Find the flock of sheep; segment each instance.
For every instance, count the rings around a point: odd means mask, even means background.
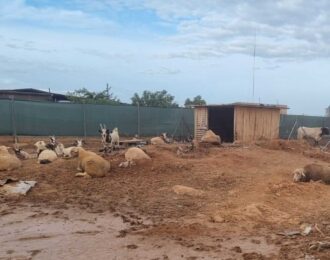
[[[61,143],[57,142],[54,136],[50,136],[50,140],[47,144],[43,141],[38,141],[34,144],[37,154],[33,155],[29,154],[18,147],[14,146],[15,155],[9,152],[10,147],[0,146],[0,171],[7,170],[13,170],[22,166],[21,159],[31,159],[36,158],[40,164],[50,163],[54,161],[59,157],[66,158],[78,157],[78,173],[74,176],[85,177],[104,177],[110,170],[110,162],[94,152],[83,149],[83,140],[76,140],[72,146],[66,147]],[[302,168],[296,169],[293,173],[293,179],[295,182],[322,181],[330,185],[330,167],[316,164],[310,164]],[[105,125],[100,125],[101,142],[104,148],[99,151],[107,152],[119,148],[120,140],[118,128],[114,128],[112,132],[107,129]],[[152,159],[139,147],[131,147],[125,153],[125,157],[126,161],[120,163],[119,167],[127,167],[135,164],[136,160],[148,160]],[[299,127],[297,133],[298,139],[311,138],[316,142],[320,141],[323,135],[329,135],[329,128],[315,128]],[[202,143],[221,144],[221,137],[208,130],[201,139]],[[158,145],[172,142],[167,136],[165,133],[160,136],[156,137],[150,139],[150,144]],[[192,149],[197,141],[193,140]]]

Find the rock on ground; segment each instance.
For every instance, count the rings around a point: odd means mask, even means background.
[[[176,185],[172,187],[173,190],[176,194],[181,195],[197,196],[201,196],[205,193],[201,190],[200,190],[186,186],[180,185]]]

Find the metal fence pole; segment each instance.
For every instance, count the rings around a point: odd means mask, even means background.
[[[140,106],[138,101],[137,106],[137,128],[138,136],[140,137],[141,132],[140,125]]]
[[[83,114],[83,126],[84,138],[86,141],[87,134],[86,119],[86,107],[85,103],[82,104]]]
[[[15,103],[14,96],[11,96],[11,117],[12,133],[14,143],[17,143],[17,135],[16,126],[15,109]]]

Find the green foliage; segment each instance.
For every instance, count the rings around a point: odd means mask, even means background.
[[[153,107],[178,107],[178,105],[174,100],[174,96],[170,95],[166,90],[161,90],[163,91],[157,91],[153,92],[149,91],[143,91],[141,98],[136,92],[134,95],[131,99],[132,101],[132,105],[148,106]]]
[[[203,99],[202,98],[200,95],[197,95],[197,96],[192,99],[194,100],[190,100],[188,97],[185,101],[185,102],[184,106],[186,107],[190,107],[194,105],[206,105],[206,101]]]
[[[94,92],[90,91],[85,88],[80,88],[82,89],[74,90],[73,92],[69,92],[67,93],[68,99],[74,103],[98,104],[120,104],[120,100],[116,97],[115,97],[113,93],[110,92],[110,88],[100,92]]]

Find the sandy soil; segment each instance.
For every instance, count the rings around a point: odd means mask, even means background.
[[[123,151],[113,153],[107,157],[112,167],[111,172],[105,178],[95,179],[75,178],[77,159],[65,160],[61,158],[49,165],[40,165],[33,159],[24,161],[21,169],[9,172],[0,172],[0,178],[17,177],[23,180],[35,180],[39,183],[26,196],[16,197],[0,196],[0,259],[205,259],[330,259],[330,249],[316,250],[309,248],[313,243],[330,241],[330,206],[329,201],[330,187],[321,183],[302,183],[296,184],[292,182],[292,170],[312,162],[326,164],[330,162],[330,155],[304,143],[275,140],[271,142],[262,141],[248,146],[204,147],[180,156],[176,153],[178,144],[144,147],[152,159],[151,162],[123,169],[117,166],[124,158]],[[308,235],[280,235],[281,232],[298,231],[305,225],[312,225],[314,230]],[[33,143],[41,137],[22,137],[19,141],[29,153],[33,151]],[[173,187],[176,185],[182,185],[199,190],[193,194],[175,193]],[[86,145],[89,150],[97,151],[100,146],[99,139],[89,138]],[[11,145],[12,137],[0,137],[0,144]],[[65,144],[72,142],[73,138],[58,138]]]

